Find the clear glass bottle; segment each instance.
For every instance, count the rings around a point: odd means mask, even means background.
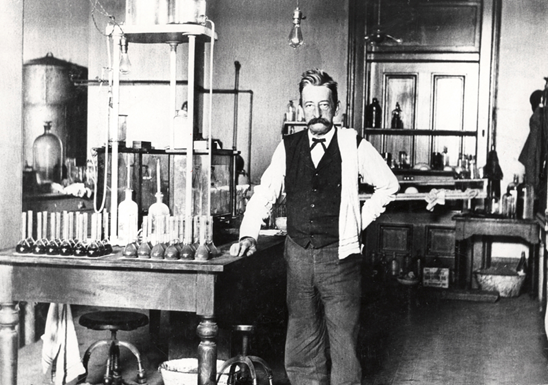
[[[524,182],[519,184],[517,188],[516,214],[517,219],[533,219],[534,215],[534,207],[535,195],[533,186],[525,182],[525,176],[524,178]]]
[[[519,176],[516,174],[513,175],[513,181],[508,184],[507,189],[507,194],[504,195],[509,195],[507,199],[508,199],[507,208],[507,216],[510,218],[516,218],[516,206],[518,194]]]
[[[132,190],[126,187],[125,192],[125,199],[118,205],[118,246],[124,246],[134,241],[137,235],[138,223],[138,204],[132,200]]]
[[[33,166],[37,176],[38,183],[43,184],[60,183],[62,179],[62,144],[60,139],[55,134],[51,132],[52,123],[48,121],[44,125],[44,133],[36,138],[33,145]]]

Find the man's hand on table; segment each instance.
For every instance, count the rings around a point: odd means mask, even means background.
[[[249,256],[257,251],[256,245],[257,247],[257,242],[254,238],[250,237],[244,237],[237,243],[232,244],[230,250],[230,255],[240,257],[245,256]]]

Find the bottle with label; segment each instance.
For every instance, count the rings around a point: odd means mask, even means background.
[[[392,112],[391,128],[394,129],[403,129],[404,127],[403,122],[401,117],[402,115],[402,111],[398,101],[395,108]]]
[[[366,106],[365,117],[365,124],[366,128],[381,128],[382,114],[382,110],[377,98],[373,98],[372,103]]]
[[[517,219],[533,219],[534,215],[534,207],[535,195],[533,186],[525,182],[525,176],[524,178],[524,182],[518,185],[517,191],[516,214]]]

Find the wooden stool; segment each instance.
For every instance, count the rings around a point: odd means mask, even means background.
[[[111,333],[111,340],[102,340],[95,342],[86,350],[83,360],[83,364],[86,370],[86,376],[88,362],[93,351],[100,346],[110,346],[109,351],[109,355],[106,366],[106,371],[104,377],[104,385],[119,385],[123,383],[120,373],[119,360],[119,346],[123,346],[130,350],[137,359],[138,367],[138,373],[137,382],[142,385],[147,383],[146,375],[142,365],[140,354],[136,347],[130,343],[117,340],[116,334],[118,330],[131,331],[143,326],[147,325],[149,321],[147,316],[143,314],[135,312],[119,311],[100,311],[82,315],[79,320],[80,325],[93,330],[109,330]]]
[[[250,383],[257,385],[257,379],[255,366],[255,362],[261,365],[268,376],[269,384],[272,385],[272,371],[264,360],[256,356],[248,355],[249,339],[250,335],[254,332],[256,326],[250,325],[235,325],[233,328],[233,332],[241,333],[242,339],[241,353],[231,358],[224,363],[218,374],[217,383],[219,382],[221,375],[225,370],[229,369],[229,375],[228,384],[233,384],[240,383],[245,384]],[[237,373],[235,369],[239,367],[240,370]]]

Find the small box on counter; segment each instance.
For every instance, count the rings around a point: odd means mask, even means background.
[[[136,149],[144,149],[149,150],[152,148],[151,143],[152,142],[146,141],[133,141],[133,148]]]
[[[449,288],[449,268],[431,267],[424,267],[423,270],[423,286],[428,287],[445,288]]]

